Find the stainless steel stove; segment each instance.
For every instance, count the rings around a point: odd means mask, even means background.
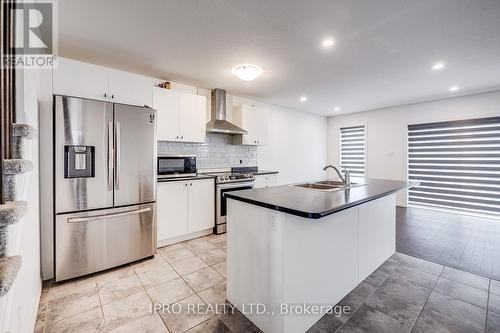
[[[227,221],[226,217],[227,207],[227,200],[224,196],[224,193],[235,191],[250,189],[254,188],[254,183],[255,177],[253,173],[227,172],[221,173],[212,173],[211,175],[215,176],[216,190],[216,221],[215,234],[221,234],[226,232],[226,225]]]
[[[217,174],[216,181],[217,184],[228,183],[238,182],[245,181],[252,181],[256,179],[252,173],[220,173],[222,174]]]

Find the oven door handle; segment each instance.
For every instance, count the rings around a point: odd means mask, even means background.
[[[217,185],[217,188],[220,189],[233,188],[240,187],[244,187],[251,186],[253,189],[254,185],[254,182],[252,181],[253,182],[238,183],[238,182],[231,184],[221,184]]]

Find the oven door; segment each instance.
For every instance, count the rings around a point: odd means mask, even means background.
[[[227,198],[224,197],[224,193],[242,190],[250,189],[254,189],[254,181],[249,182],[243,182],[224,184],[217,184],[216,209],[216,234],[224,233],[226,230],[226,224],[227,202]]]

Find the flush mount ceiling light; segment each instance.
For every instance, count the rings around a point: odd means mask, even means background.
[[[341,108],[339,107],[334,107],[334,111],[337,112],[341,110]]]
[[[300,99],[301,102],[306,102],[308,100],[307,96],[301,96]]]
[[[251,81],[257,78],[264,73],[263,69],[256,65],[250,64],[242,64],[244,65],[239,65],[233,68],[231,73],[240,79],[246,81]]]
[[[449,88],[448,91],[451,92],[457,92],[459,90],[459,86],[453,86]]]
[[[325,38],[322,42],[322,46],[325,48],[329,48],[333,46],[335,44],[335,40],[332,38]]]
[[[444,62],[440,61],[441,62],[437,62],[430,68],[434,71],[438,71],[443,69],[446,65]]]

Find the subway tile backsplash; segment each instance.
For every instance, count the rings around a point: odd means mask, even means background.
[[[221,168],[237,166],[257,166],[257,146],[232,145],[232,135],[207,133],[206,143],[186,143],[158,141],[158,154],[174,154],[195,155],[197,158],[197,168]]]

